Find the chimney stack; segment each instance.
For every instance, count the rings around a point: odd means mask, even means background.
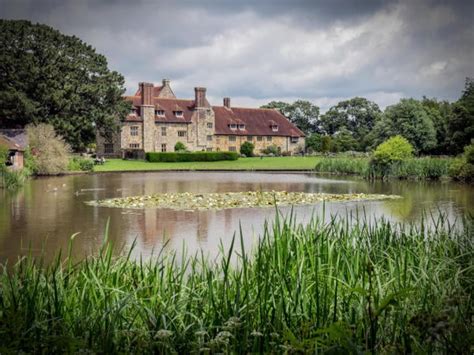
[[[168,79],[162,79],[162,86],[165,87],[170,85],[170,80]]]
[[[153,83],[148,83],[142,82],[138,84],[141,92],[141,104],[144,105],[153,105]]]
[[[223,99],[223,103],[224,107],[228,108],[229,110],[231,107],[231,99],[228,97],[224,97]]]
[[[195,107],[199,108],[204,107],[206,107],[206,88],[202,87],[195,87]]]

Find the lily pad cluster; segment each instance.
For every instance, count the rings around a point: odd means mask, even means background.
[[[245,192],[205,193],[194,193],[190,192],[176,193],[165,193],[90,201],[85,203],[94,206],[138,209],[149,208],[168,209],[189,211],[202,210],[217,210],[235,208],[271,207],[276,205],[280,206],[299,205],[310,205],[319,203],[325,201],[353,201],[387,199],[399,198],[396,196],[390,195],[356,193],[346,194],[309,193],[301,192],[273,191],[250,191]]]

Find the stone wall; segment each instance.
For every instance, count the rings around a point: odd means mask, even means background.
[[[269,146],[274,145],[280,148],[282,152],[288,152],[292,154],[299,152],[301,146],[304,146],[304,138],[300,137],[297,143],[292,143],[290,137],[278,136],[241,136],[219,135],[214,136],[215,143],[214,148],[221,151],[230,151],[234,148],[238,153],[242,144],[247,141],[253,143],[255,147],[254,152],[256,154],[260,154],[263,150]],[[233,139],[229,137],[235,137],[234,142]]]
[[[165,144],[167,152],[174,152],[174,147],[177,142],[182,142],[186,146],[188,150],[195,150],[194,146],[193,141],[188,139],[191,132],[191,124],[183,123],[156,123],[154,133],[155,149],[154,151],[158,152],[162,152],[162,145]],[[186,132],[184,137],[179,136],[179,132]],[[163,135],[163,129],[166,133],[166,135]]]

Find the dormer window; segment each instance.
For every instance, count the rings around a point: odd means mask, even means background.
[[[165,116],[165,111],[161,109],[157,109],[156,111],[155,109],[155,115],[157,116],[161,116],[161,117]]]
[[[245,124],[239,124],[239,130],[245,130]]]
[[[275,124],[271,126],[272,131],[274,132],[278,132],[279,128],[278,125]]]
[[[177,117],[183,117],[183,111],[174,111],[174,115]]]
[[[132,108],[131,112],[130,113],[131,115],[135,115],[136,117],[137,113],[137,109],[136,108]]]
[[[237,125],[232,123],[232,124],[229,125],[230,129],[232,130],[236,130],[237,129]]]

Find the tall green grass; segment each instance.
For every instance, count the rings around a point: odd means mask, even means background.
[[[424,157],[420,158],[415,158],[392,164],[387,171],[385,177],[404,179],[428,179],[437,180],[449,176],[449,166],[455,161],[451,158]],[[365,178],[369,178],[371,173],[370,158],[330,157],[325,157],[320,159],[315,166],[316,171],[325,173],[342,174],[348,174],[359,175]],[[380,173],[375,172],[375,177],[382,177]]]
[[[291,217],[277,220],[273,226],[267,226],[253,253],[246,253],[242,235],[233,238],[231,246],[212,262],[202,255],[180,258],[174,253],[162,253],[147,261],[132,261],[129,255],[113,258],[111,246],[106,242],[99,255],[75,263],[69,258],[58,257],[55,263],[45,265],[31,257],[21,258],[14,266],[4,267],[0,277],[0,353],[24,351],[39,353],[83,351],[141,353],[288,352],[377,353],[467,353],[471,352],[474,266],[472,221],[465,222],[463,229],[454,228],[442,217],[433,222],[433,227],[393,224],[382,219],[371,223],[364,217],[333,218],[329,223],[316,217],[307,225],[297,225]]]

